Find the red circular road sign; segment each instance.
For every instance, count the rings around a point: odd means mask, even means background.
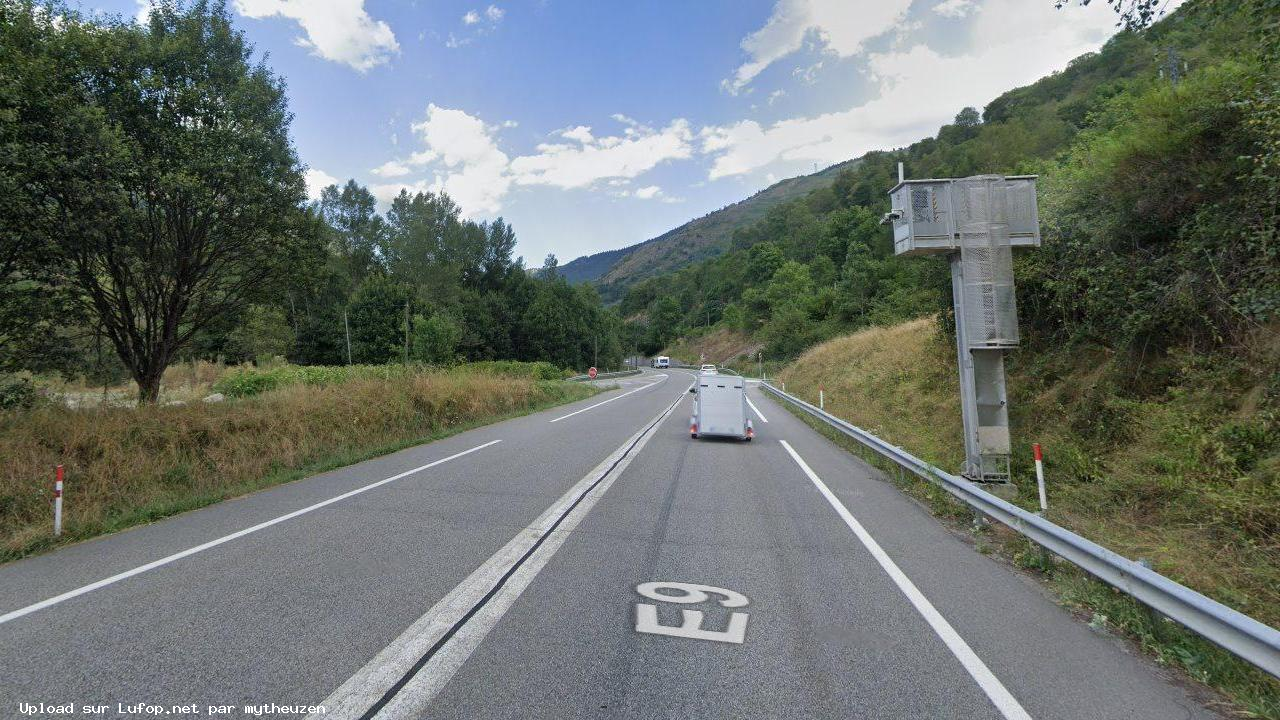
[[[597,368],[591,367],[588,372],[589,378],[594,379],[597,375]]]

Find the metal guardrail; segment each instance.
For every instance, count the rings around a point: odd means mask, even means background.
[[[640,374],[641,370],[637,369],[632,370],[619,371],[604,373],[597,373],[595,380],[629,376]],[[566,378],[570,381],[587,381],[593,379],[584,374]]]
[[[917,476],[935,483],[972,508],[1002,523],[1117,589],[1275,677],[1280,678],[1280,632],[1258,621],[1194,591],[1134,561],[1128,559],[1026,510],[985,491],[965,478],[948,473],[869,433],[765,382],[761,382],[762,388],[793,404]]]

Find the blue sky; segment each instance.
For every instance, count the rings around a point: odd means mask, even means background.
[[[313,188],[354,177],[386,201],[401,188],[448,191],[468,216],[479,220],[503,216],[514,225],[525,262],[536,267],[550,251],[563,261],[640,241],[743,198],[781,178],[806,173],[878,148],[901,146],[932,133],[965,105],[981,106],[997,95],[1064,66],[1073,57],[1099,47],[1116,29],[1105,2],[1055,12],[1051,0],[737,0],[609,3],[560,0],[228,0],[238,24],[288,86],[295,142]],[[132,16],[146,0],[84,0],[84,8]]]

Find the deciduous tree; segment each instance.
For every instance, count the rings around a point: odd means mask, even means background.
[[[165,368],[201,329],[271,292],[271,282],[316,257],[308,235],[311,226],[300,207],[305,193],[301,169],[288,136],[289,116],[282,82],[261,64],[251,62],[251,50],[221,4],[200,0],[184,7],[168,1],[153,11],[146,26],[118,20],[87,26],[71,14],[51,16],[49,7],[7,3],[4,13],[15,13],[30,27],[45,21],[42,41],[28,45],[21,78],[38,82],[43,67],[59,79],[48,94],[23,91],[17,121],[28,133],[12,141],[35,162],[48,165],[35,211],[4,206],[5,225],[39,242],[46,253],[38,275],[43,281],[69,290],[108,339],[138,385],[140,401],[155,402]],[[39,117],[55,118],[64,111],[71,117],[51,132],[64,134],[70,145],[56,157],[40,158]]]

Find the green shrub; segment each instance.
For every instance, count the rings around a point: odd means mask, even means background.
[[[245,368],[228,375],[213,384],[213,390],[231,397],[247,397],[292,385],[323,386],[343,383],[357,379],[389,379],[406,376],[420,370],[421,366],[387,365],[312,366],[284,365],[270,368]]]
[[[1280,445],[1280,425],[1275,414],[1267,411],[1251,418],[1231,421],[1219,428],[1215,437],[1218,453],[1223,459],[1227,459],[1236,470],[1243,472],[1250,471],[1275,448]]]
[[[36,389],[28,378],[15,375],[0,375],[0,409],[25,409],[30,408],[36,403],[38,396]]]
[[[542,380],[560,380],[574,376],[573,372],[559,368],[551,363],[543,361],[531,362],[500,360],[467,363],[461,369],[490,374],[505,375]]]

